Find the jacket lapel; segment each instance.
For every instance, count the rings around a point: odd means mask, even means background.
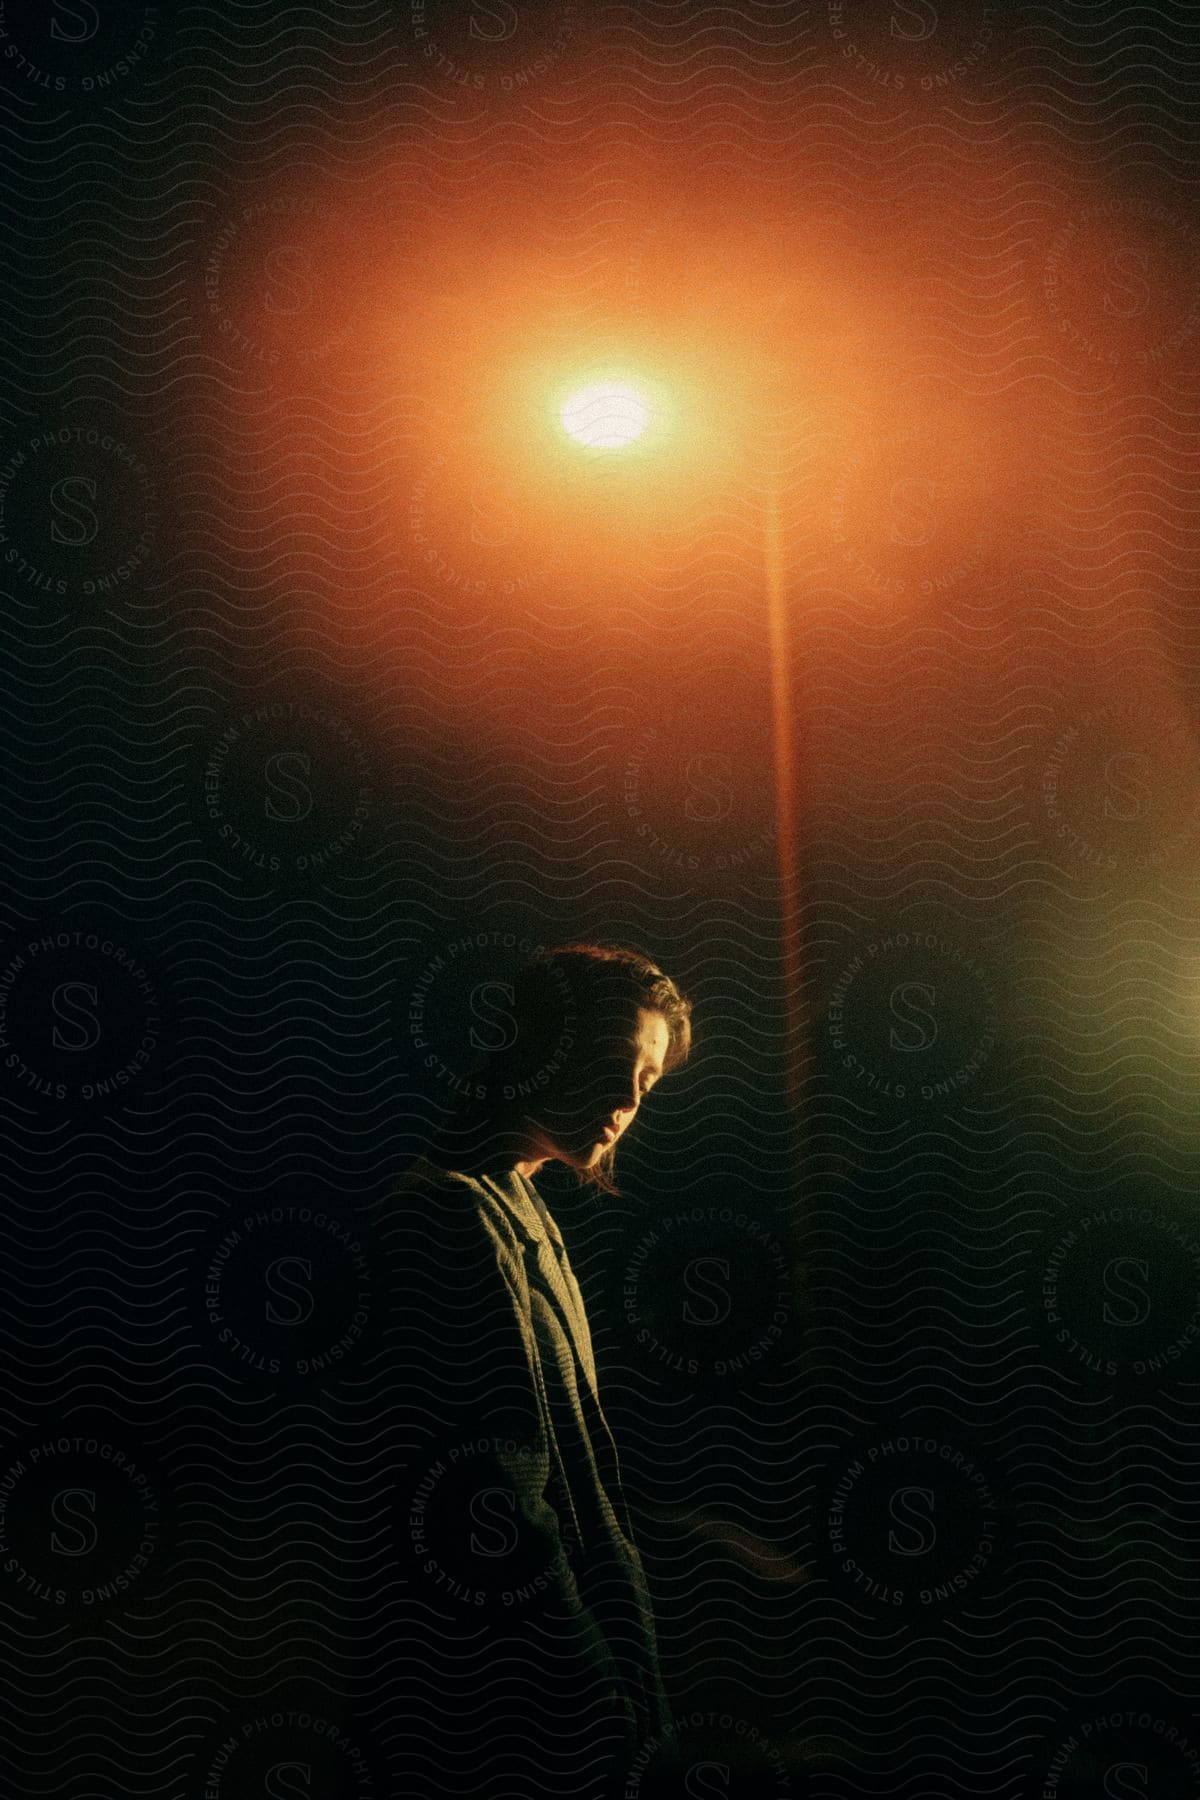
[[[504,1179],[486,1178],[526,1238],[527,1258],[532,1250],[541,1287],[552,1299],[578,1363],[585,1376],[593,1398],[598,1399],[593,1350],[581,1293],[569,1263],[564,1243],[556,1223],[535,1192],[514,1171]]]
[[[498,1180],[484,1176],[490,1188],[499,1197],[524,1236],[526,1263],[535,1262],[540,1290],[550,1296],[587,1385],[578,1392],[578,1404],[604,1490],[625,1537],[631,1540],[631,1527],[615,1443],[599,1400],[592,1345],[583,1300],[556,1223],[533,1186],[513,1171]]]

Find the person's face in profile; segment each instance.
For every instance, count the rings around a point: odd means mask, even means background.
[[[628,1016],[597,1025],[561,1083],[545,1096],[530,1123],[544,1153],[582,1170],[598,1162],[634,1119],[643,1095],[661,1077],[670,1041],[668,1022],[661,1012],[639,1008],[632,1023]]]

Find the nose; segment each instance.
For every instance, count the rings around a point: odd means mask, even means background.
[[[629,1096],[617,1102],[612,1119],[613,1126],[618,1128],[636,1113],[641,1096],[635,1091]]]

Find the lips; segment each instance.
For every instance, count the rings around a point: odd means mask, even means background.
[[[618,1135],[615,1127],[610,1124],[604,1127],[601,1134],[601,1141],[607,1144],[612,1143]]]

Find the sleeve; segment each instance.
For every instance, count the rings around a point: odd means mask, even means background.
[[[621,1764],[638,1738],[637,1715],[604,1631],[580,1594],[572,1564],[577,1542],[572,1502],[558,1471],[520,1250],[470,1183],[450,1181],[411,1198],[392,1240],[403,1387],[407,1396],[400,1498],[410,1564],[413,1635],[428,1703],[423,1727],[432,1758],[449,1774],[447,1789],[519,1779],[522,1792],[573,1791],[581,1762]]]

